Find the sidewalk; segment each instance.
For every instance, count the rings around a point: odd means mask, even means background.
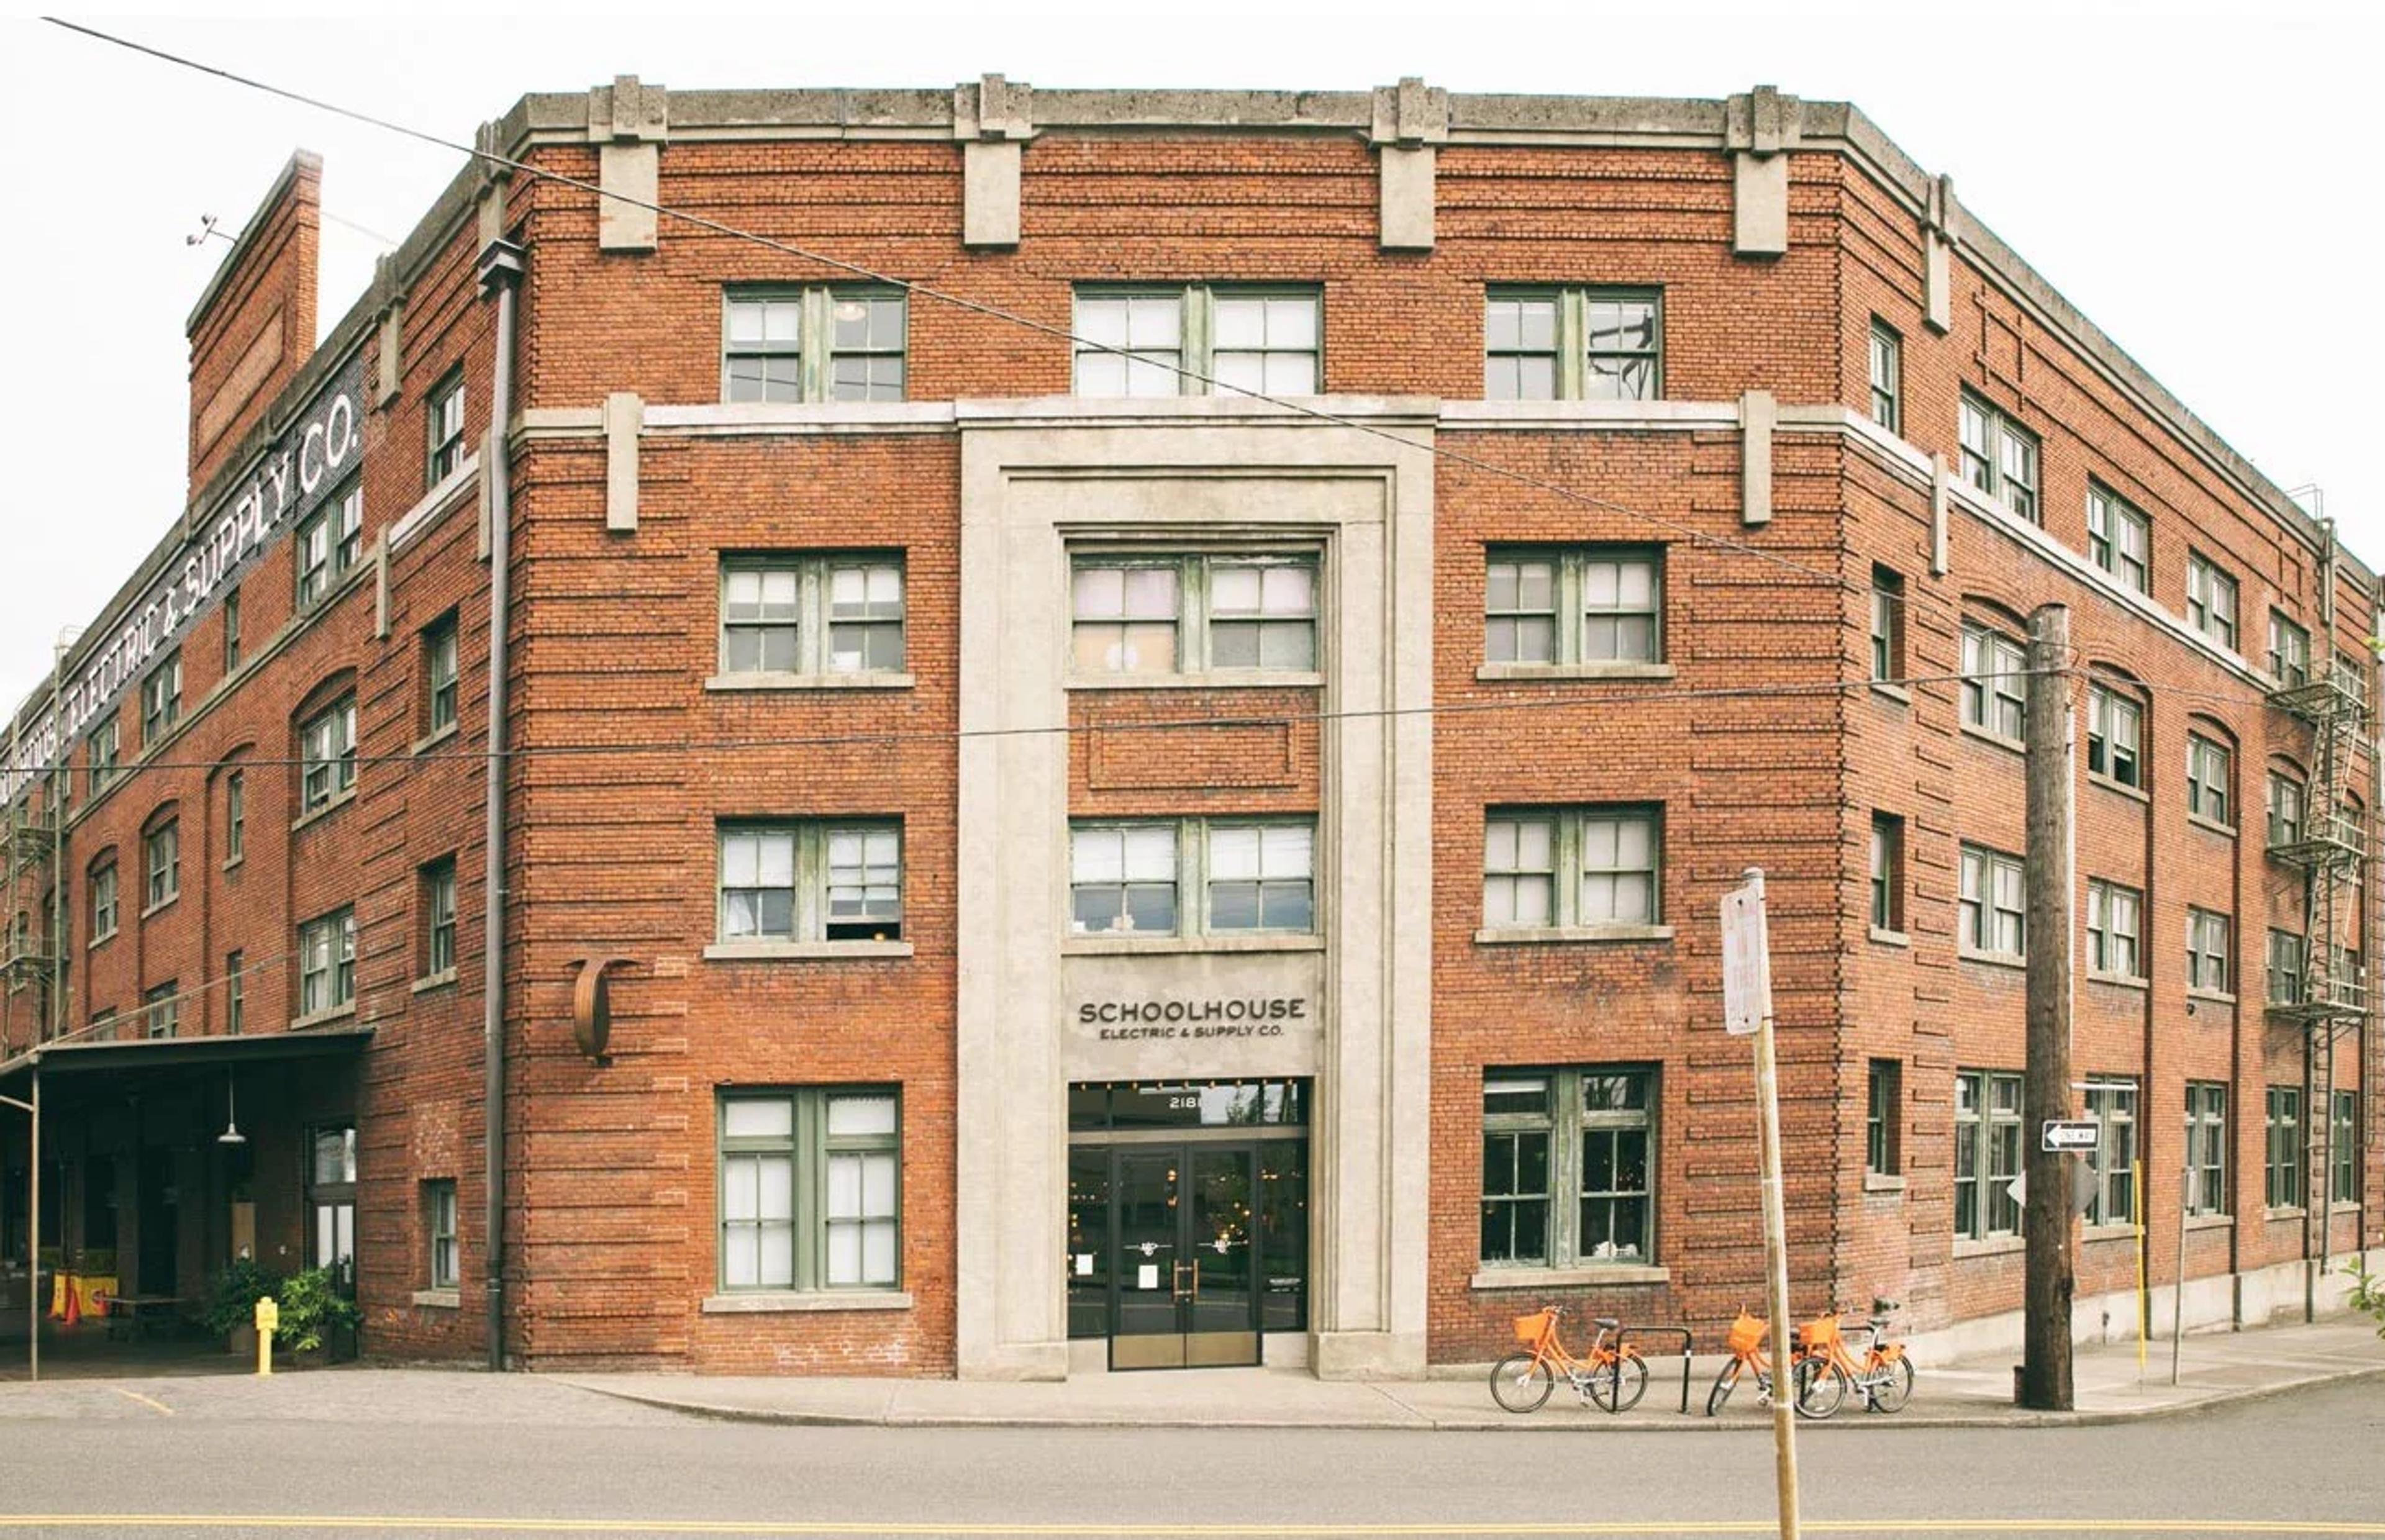
[[[1619,1417],[1580,1407],[1563,1385],[1539,1413],[1505,1414],[1492,1403],[1482,1376],[1374,1383],[1317,1381],[1303,1370],[1239,1369],[1094,1375],[1056,1384],[618,1373],[568,1375],[568,1384],[626,1400],[724,1419],[781,1423],[912,1426],[1296,1428],[1444,1430],[1764,1430],[1770,1420],[1744,1384],[1718,1419],[1704,1416],[1704,1398],[1720,1360],[1702,1357],[1692,1369],[1688,1417],[1680,1414],[1679,1359],[1651,1358],[1649,1388],[1639,1407]],[[2032,1427],[2092,1424],[2168,1415],[2345,1378],[2385,1375],[2385,1348],[2371,1323],[2344,1321],[2187,1337],[2177,1387],[2168,1384],[2168,1344],[2149,1343],[2142,1379],[2135,1344],[2079,1346],[2075,1363],[2076,1411],[2056,1414],[2019,1410],[2011,1404],[2013,1355],[1923,1369],[1911,1403],[1896,1416],[1867,1415],[1854,1399],[1831,1422],[1801,1426]]]

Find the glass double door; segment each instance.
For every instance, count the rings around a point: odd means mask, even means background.
[[[1114,1370],[1256,1365],[1260,1360],[1255,1211],[1258,1206],[1258,1157],[1253,1145],[1126,1145],[1110,1149],[1113,1234],[1110,1275],[1116,1291],[1109,1361]]]

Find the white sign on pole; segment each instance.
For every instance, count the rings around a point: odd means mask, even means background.
[[[2098,1147],[2100,1125],[2093,1120],[2046,1120],[2042,1126],[2042,1149],[2048,1152],[2092,1152]]]
[[[1732,1036],[1754,1035],[1770,1010],[1767,922],[1761,888],[1753,884],[1727,892],[1721,905],[1725,1029]]]

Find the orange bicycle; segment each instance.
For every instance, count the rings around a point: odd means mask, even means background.
[[[1617,1414],[1637,1404],[1645,1392],[1649,1371],[1636,1348],[1616,1337],[1619,1323],[1613,1318],[1595,1318],[1596,1335],[1587,1356],[1577,1358],[1564,1348],[1556,1333],[1562,1307],[1551,1306],[1514,1321],[1515,1336],[1528,1348],[1509,1355],[1492,1369],[1490,1381],[1495,1401],[1505,1410],[1519,1414],[1533,1411],[1548,1401],[1560,1372],[1582,1401]]]
[[[1742,1376],[1752,1372],[1756,1388],[1767,1405],[1772,1389],[1770,1367],[1763,1344],[1768,1333],[1768,1323],[1742,1308],[1726,1339],[1731,1357],[1719,1371],[1706,1400],[1707,1416],[1717,1416],[1730,1397]]]
[[[1902,1345],[1885,1340],[1895,1301],[1876,1298],[1867,1324],[1868,1338],[1866,1353],[1858,1360],[1847,1346],[1841,1312],[1833,1312],[1799,1327],[1800,1354],[1792,1372],[1798,1412],[1817,1420],[1830,1417],[1842,1408],[1851,1387],[1864,1397],[1867,1410],[1893,1414],[1908,1402],[1915,1382],[1915,1370]]]

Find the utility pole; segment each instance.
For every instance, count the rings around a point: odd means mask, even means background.
[[[1774,1369],[1770,1403],[1775,1434],[1778,1521],[1780,1540],[1797,1540],[1801,1533],[1798,1476],[1794,1443],[1795,1379],[1792,1372],[1783,1174],[1764,872],[1751,866],[1743,871],[1744,885],[1726,894],[1721,907],[1726,1031],[1732,1036],[1754,1036],[1759,1124],[1760,1193],[1766,1240],[1766,1280]]]
[[[2043,1124],[2069,1117],[2074,939],[2074,803],[2076,785],[2068,670],[2069,633],[2067,606],[2046,603],[2032,614],[2028,658],[2026,746],[2027,1036],[2024,1117],[2025,1346],[2020,1403],[2034,1410],[2067,1410],[2073,1407],[2072,1303],[2075,1291],[2070,1155],[2044,1149]]]

